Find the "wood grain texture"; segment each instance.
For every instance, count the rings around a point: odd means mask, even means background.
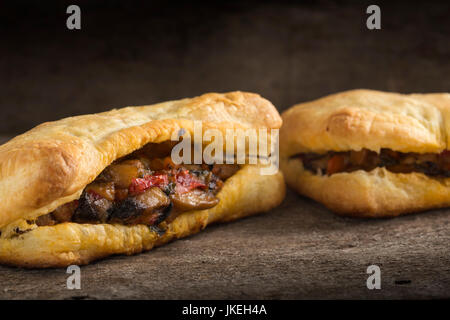
[[[0,299],[72,299],[254,299],[337,298],[387,299],[414,298],[450,298],[450,247],[450,210],[440,210],[385,220],[359,220],[338,217],[317,203],[288,192],[287,198],[280,207],[265,214],[210,228],[195,236],[181,240],[140,255],[129,257],[113,257],[81,268],[82,276],[82,289],[75,292],[65,288],[67,276],[64,269],[26,270],[16,268],[0,267]],[[373,264],[380,266],[382,274],[382,290],[367,290],[366,285],[366,268]]]

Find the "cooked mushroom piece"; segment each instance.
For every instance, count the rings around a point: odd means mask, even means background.
[[[113,204],[112,202],[93,193],[87,192],[83,192],[83,193],[79,200],[79,206],[75,211],[72,218],[74,222],[85,223],[89,223],[107,222],[109,215],[108,211],[112,208]]]
[[[304,168],[313,172],[321,171],[325,171],[328,175],[343,172],[351,172],[357,170],[361,170],[370,171],[378,167],[384,167],[389,171],[396,173],[423,173],[427,175],[441,177],[450,177],[450,152],[446,150],[440,153],[431,153],[421,154],[409,152],[405,153],[383,148],[379,153],[365,149],[358,151],[336,152],[332,151],[322,154],[308,153],[296,155],[292,157],[299,157],[303,164]]]
[[[156,224],[163,220],[167,213],[164,209],[170,206],[170,201],[167,195],[158,187],[152,187],[138,195],[133,197],[129,197],[112,210],[111,209],[110,220],[112,222],[131,224],[142,224],[151,225]]]
[[[101,175],[99,180],[112,181],[117,188],[128,188],[134,178],[140,177],[146,173],[144,165],[140,160],[126,160],[119,163],[113,164],[108,167],[104,171]]]
[[[52,212],[52,215],[53,219],[57,221],[58,223],[69,222],[72,220],[72,217],[78,205],[78,201],[73,201],[59,207]]]
[[[240,165],[220,164],[174,164],[169,155],[174,142],[158,144],[149,144],[143,148],[117,160],[105,169],[94,181],[87,185],[79,199],[63,205],[48,214],[37,219],[36,223],[41,226],[50,225],[72,221],[78,223],[105,223],[157,225],[164,220],[171,221],[182,212],[196,210],[204,210],[215,206],[220,200],[214,196],[222,189],[225,180],[233,175],[240,169]]]
[[[37,226],[51,226],[56,224],[56,222],[53,218],[51,214],[44,214],[46,215],[39,216],[36,220],[35,222]]]
[[[89,184],[85,189],[85,191],[94,193],[108,200],[113,201],[114,201],[115,195],[115,186],[113,182],[96,182]]]
[[[210,208],[215,206],[220,201],[211,192],[205,191],[199,189],[195,189],[185,193],[175,193],[170,195],[174,208],[174,210],[180,212],[194,210],[202,210]]]

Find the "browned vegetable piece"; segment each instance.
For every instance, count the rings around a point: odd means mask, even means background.
[[[128,196],[128,188],[124,188],[122,189],[115,189],[115,201],[121,201],[125,200]]]
[[[131,183],[133,179],[142,176],[145,172],[145,168],[143,164],[140,160],[126,160],[119,163],[110,165],[109,167],[105,169],[105,173],[102,176],[108,180],[112,180],[116,186],[116,187],[121,188],[127,188]]]
[[[323,155],[310,153],[302,154],[297,155],[302,161],[305,169],[315,172],[319,169],[324,169],[324,161],[327,161],[327,173],[331,174],[339,172],[352,172],[356,170],[361,170],[370,171],[378,167],[384,167],[389,171],[396,173],[406,173],[417,172],[432,176],[450,177],[450,151],[446,150],[438,154],[432,153],[428,153],[422,154],[409,152],[409,154],[382,148],[379,153],[367,149],[363,149],[359,151],[336,152],[329,152]]]
[[[103,182],[105,183],[99,182],[95,182],[90,184],[85,188],[86,192],[92,192],[110,201],[114,201],[115,197],[115,187],[113,182]]]
[[[382,151],[380,152],[382,152],[386,155],[392,158],[392,159],[399,160],[401,156],[401,154],[400,152],[394,151],[390,149],[382,149]]]
[[[134,197],[129,197],[113,210],[110,216],[110,221],[131,224],[142,224],[153,225],[158,223],[164,219],[163,213],[164,209],[170,206],[170,201],[167,195],[158,187],[151,187],[144,192]]]
[[[379,154],[373,151],[367,150],[367,154],[365,160],[365,162],[362,166],[364,169],[369,171],[374,169],[380,165],[380,158]]]
[[[365,163],[366,159],[368,155],[368,151],[367,149],[363,149],[360,151],[350,151],[350,162],[352,165],[363,166]]]
[[[109,217],[109,211],[114,203],[93,193],[83,192],[83,193],[79,200],[79,205],[75,211],[72,218],[74,222],[83,223],[102,223],[107,221]]]
[[[347,160],[345,156],[341,154],[336,154],[331,157],[328,161],[327,168],[327,174],[330,175],[332,174],[341,172],[345,170],[347,165]]]
[[[413,155],[405,155],[407,156],[403,156],[400,161],[400,164],[407,165],[411,165],[419,161],[417,161],[418,158]]]
[[[240,169],[239,165],[233,164],[215,164],[212,169],[212,173],[213,173],[220,178],[220,179],[225,180],[232,176],[233,175]]]
[[[143,155],[141,155],[136,159],[142,162],[140,163],[144,164],[143,165],[145,169],[149,169],[150,167],[151,159]]]
[[[185,211],[197,210],[201,210],[211,208],[215,206],[219,201],[219,199],[209,192],[198,189],[193,190],[182,194],[176,193],[170,195],[174,208],[174,210],[182,212]]]
[[[444,170],[450,171],[450,151],[444,150],[438,157],[438,163],[441,169]]]
[[[192,170],[199,171],[203,170],[202,165],[194,164],[183,164],[183,167],[187,169],[187,170],[191,170],[192,172]]]
[[[169,206],[170,202],[169,197],[158,187],[151,187],[141,194],[137,195],[135,198],[138,203],[143,207],[144,207],[146,212],[154,211],[159,209],[165,207]]]
[[[177,165],[173,162],[171,157],[169,156],[168,156],[163,159],[163,166],[165,169],[169,169],[176,168],[179,166]]]
[[[164,169],[164,163],[163,159],[159,158],[153,158],[155,159],[151,159],[149,163],[149,166],[151,170],[158,171]]]
[[[52,215],[54,219],[55,220],[59,223],[68,222],[72,220],[72,217],[78,205],[78,201],[73,201],[59,207],[53,211]]]
[[[386,167],[387,169],[388,170],[394,173],[409,173],[414,171],[414,165],[406,164],[398,164],[394,165],[391,165]]]
[[[51,226],[56,224],[56,221],[53,219],[51,214],[47,214],[40,216],[35,220],[36,225],[41,226]]]
[[[438,161],[439,155],[437,154],[417,154],[415,158],[416,161],[414,162],[420,163],[433,162],[437,163]]]

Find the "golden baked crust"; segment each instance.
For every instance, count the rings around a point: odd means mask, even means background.
[[[162,237],[144,225],[129,226],[113,224],[87,224],[65,223],[52,226],[38,227],[34,224],[30,225],[27,221],[52,211],[61,205],[78,198],[86,185],[91,182],[112,162],[150,143],[159,143],[170,139],[173,132],[178,132],[181,128],[193,135],[195,120],[202,121],[203,130],[216,129],[225,134],[227,129],[276,128],[281,127],[281,118],[272,104],[255,93],[233,92],[224,94],[211,93],[194,98],[167,102],[149,106],[132,107],[96,114],[68,118],[40,125],[26,133],[16,137],[0,147],[0,227],[3,232],[0,236],[0,263],[29,267],[54,267],[88,263],[93,260],[113,254],[133,254],[197,232],[210,223],[235,219],[273,208],[284,199],[284,181],[281,172],[271,175],[260,175],[260,165],[245,165],[233,176],[227,180],[218,195],[220,203],[212,209],[183,213],[167,226],[167,231]],[[31,227],[31,231],[11,237],[8,231],[16,226]]]
[[[450,179],[440,179],[430,178],[421,173],[398,174],[390,172],[384,168],[377,168],[369,172],[360,170],[349,173],[337,173],[330,176],[324,175],[317,175],[303,168],[302,162],[298,159],[289,159],[283,158],[280,165],[287,184],[299,193],[322,203],[331,210],[341,215],[357,217],[375,218],[392,217],[407,213],[415,212],[433,208],[445,207],[450,205]]]
[[[360,150],[364,148],[378,152],[382,148],[387,148],[402,152],[433,153],[439,152],[447,148],[447,131],[449,130],[450,122],[445,121],[450,113],[450,97],[448,93],[428,95],[407,95],[369,90],[353,90],[327,96],[323,98],[294,106],[282,114],[283,127],[280,131],[280,153],[285,156],[306,152],[323,153],[329,151],[337,151]]]
[[[115,160],[134,151],[151,142],[157,143],[169,140],[173,132],[182,128],[193,134],[194,120],[202,120],[203,130],[215,128],[225,133],[226,129],[241,128],[280,128],[281,118],[272,103],[256,94],[240,92],[232,92],[224,94],[210,93],[194,98],[167,102],[149,106],[132,107],[96,114],[73,117],[42,124],[27,132],[16,137],[0,147],[0,228],[20,218],[31,219],[52,211],[59,206],[70,201],[78,198],[86,185],[94,180],[101,171]]]
[[[177,217],[172,223],[162,227],[168,227],[166,232],[162,237],[144,225],[129,226],[106,224],[88,224],[64,223],[53,226],[41,227],[15,237],[6,239],[0,238],[0,263],[26,267],[62,267],[74,264],[81,265],[100,258],[115,254],[125,254],[129,255],[150,249],[176,239],[196,233],[211,223],[229,221],[271,209],[279,204],[283,200],[285,193],[285,185],[281,171],[274,175],[261,175],[259,165],[245,165],[234,175],[225,182],[224,186],[217,196],[220,200],[219,204],[211,209],[198,211],[187,212]]]
[[[382,148],[387,148],[402,152],[431,153],[438,153],[448,148],[448,141],[450,125],[450,93],[432,94],[418,94],[406,95],[368,90],[353,90],[332,95],[310,102],[297,105],[282,114],[283,126],[280,132],[280,167],[284,174],[287,184],[298,192],[322,203],[330,209],[340,214],[358,217],[391,217],[406,213],[450,205],[450,179],[431,178],[421,173],[395,174],[381,167],[369,172],[360,170],[349,173],[337,173],[330,176],[314,174],[304,169],[301,160],[292,156],[298,153],[359,150],[366,148],[377,152]]]

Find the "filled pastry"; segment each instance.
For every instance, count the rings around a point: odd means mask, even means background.
[[[280,166],[286,179],[287,184],[301,194],[320,202],[336,213],[358,217],[388,217],[433,208],[450,206],[450,155],[448,140],[450,129],[450,93],[422,94],[401,94],[367,90],[353,90],[327,96],[317,100],[296,105],[282,114],[283,126],[280,132]]]
[[[281,118],[271,103],[255,94],[239,92],[225,94],[210,93],[194,98],[162,103],[150,106],[130,107],[97,114],[73,117],[42,124],[0,146],[0,263],[28,267],[60,267],[75,264],[86,264],[93,260],[115,254],[134,254],[195,233],[215,222],[229,221],[271,209],[283,201],[285,190],[283,177],[280,171],[270,175],[261,173],[262,164],[210,163],[175,163],[170,153],[179,141],[172,140],[174,133],[180,136],[189,132],[194,137],[195,121],[201,121],[203,130],[212,129],[224,134],[229,129],[278,129],[281,125]]]

